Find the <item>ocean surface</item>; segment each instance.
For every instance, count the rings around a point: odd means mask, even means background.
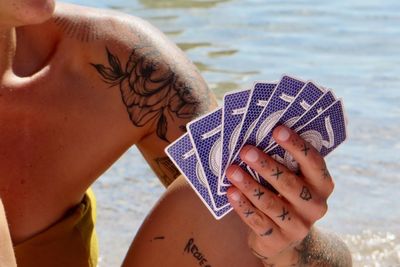
[[[354,266],[400,266],[400,42],[400,0],[352,0],[330,1],[308,0],[255,0],[251,1],[239,0],[69,0],[73,3],[117,10],[144,18],[159,28],[183,49],[200,70],[220,100],[225,91],[249,88],[255,80],[278,80],[284,73],[307,79],[311,79],[322,85],[333,89],[337,96],[343,98],[349,121],[349,140],[326,159],[336,182],[335,194],[329,199],[330,212],[317,225],[341,235],[353,252]],[[94,187],[98,201],[98,230],[101,248],[101,266],[119,266],[135,233],[149,210],[164,190],[137,150],[133,147],[101,177]]]

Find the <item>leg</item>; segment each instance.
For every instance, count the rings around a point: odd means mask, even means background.
[[[8,227],[2,202],[0,201],[0,265],[3,266],[16,267],[16,263],[14,254],[10,235]]]
[[[238,267],[246,266],[251,267],[262,267],[261,261],[254,256],[247,245],[248,228],[242,223],[234,211],[219,221],[215,220],[195,193],[180,176],[169,188],[147,217],[133,242],[123,265],[124,267],[135,266],[147,267],[154,266],[164,266],[211,267],[225,266]]]

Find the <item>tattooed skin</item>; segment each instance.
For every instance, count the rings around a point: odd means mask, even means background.
[[[308,154],[308,150],[309,152],[310,148],[307,144],[308,143],[303,143],[303,147],[301,151],[304,152],[305,156],[309,155]]]
[[[260,199],[265,193],[266,192],[261,191],[259,187],[253,191],[256,192],[252,195],[258,198],[259,201]]]
[[[309,190],[306,186],[303,186],[302,190],[300,194],[300,196],[303,200],[308,201],[313,198],[312,197],[312,196]]]
[[[259,235],[262,236],[270,236],[273,232],[273,228],[268,229],[266,232],[265,232]]]
[[[180,174],[179,170],[177,169],[171,160],[167,157],[158,157],[160,158],[155,158],[154,160],[158,168],[156,171],[161,180],[164,184],[164,185],[168,185],[172,183]]]
[[[183,119],[191,119],[200,113],[199,108],[206,100],[208,95],[204,96],[204,101],[195,98],[192,93],[193,89],[201,86],[196,86],[197,80],[186,77],[184,78],[177,75],[174,67],[167,64],[162,61],[160,52],[150,45],[143,44],[135,46],[124,68],[119,58],[106,48],[107,55],[109,66],[98,64],[91,64],[102,77],[103,81],[113,86],[118,86],[120,90],[123,102],[127,110],[130,119],[136,127],[142,127],[151,122],[155,122],[157,136],[164,141],[169,142],[167,138],[168,122],[167,117],[175,117]]]
[[[282,209],[282,211],[281,215],[280,215],[276,217],[281,218],[282,221],[285,221],[287,218],[287,220],[291,220],[291,217],[289,217],[289,213],[284,206]]]
[[[207,259],[206,259],[205,255],[201,252],[199,247],[195,244],[195,242],[193,238],[190,238],[187,243],[184,249],[184,253],[187,253],[192,255],[198,263],[199,266],[206,267],[211,267],[211,265]]]
[[[255,211],[251,211],[249,208],[248,210],[244,212],[244,214],[246,218],[255,213],[253,212]]]
[[[280,175],[284,174],[283,173],[279,168],[280,167],[276,167],[276,169],[274,173],[271,175],[277,178],[275,179],[278,180]]]
[[[64,33],[64,34],[70,38],[73,38],[86,43],[95,41],[100,39],[100,32],[98,28],[95,23],[88,18],[82,22],[79,23],[68,18],[56,17],[53,21]]]

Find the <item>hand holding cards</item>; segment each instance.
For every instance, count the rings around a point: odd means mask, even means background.
[[[244,145],[248,144],[256,146],[292,171],[297,171],[298,167],[292,156],[274,142],[272,132],[278,125],[285,125],[293,130],[319,151],[322,156],[326,156],[346,139],[346,123],[342,101],[336,99],[333,93],[311,82],[306,82],[285,75],[278,83],[267,83],[257,82],[252,89],[227,93],[224,97],[223,108],[219,108],[189,123],[187,127],[188,132],[166,148],[166,152],[216,219],[220,219],[232,209],[227,199],[226,192],[230,184],[225,174],[228,166],[232,164],[238,165],[245,170],[260,184],[271,187],[267,181],[255,171],[242,162],[239,156],[239,152]]]

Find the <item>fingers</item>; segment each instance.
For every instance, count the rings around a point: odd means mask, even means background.
[[[307,184],[303,178],[295,174],[289,170],[283,165],[274,160],[262,151],[252,146],[245,146],[240,153],[241,158],[255,171],[260,175],[276,189],[282,197],[284,197],[296,210],[301,212],[306,222],[312,222],[322,217],[327,211],[326,197],[323,193],[322,196],[319,191]],[[234,174],[241,174],[246,178],[249,176],[240,168],[236,166],[231,166],[227,172],[227,176],[234,185],[236,186],[251,199],[246,193],[247,190],[245,186],[235,180]],[[258,183],[250,177],[250,184],[256,187]],[[270,202],[274,198],[269,198]]]
[[[292,155],[295,160],[299,163],[301,171],[307,183],[313,186],[314,188],[319,189],[328,195],[333,191],[334,184],[329,173],[324,160],[318,151],[310,144],[303,139],[295,132],[284,126],[278,126],[273,133],[273,137],[276,142],[290,154]]]
[[[228,194],[228,198],[232,200],[231,203],[235,210],[237,210],[242,219],[253,228],[254,227],[253,220],[255,217],[256,223],[261,218],[265,221],[265,217],[276,225],[286,234],[298,237],[304,237],[308,231],[308,228],[306,227],[302,218],[298,216],[292,205],[283,198],[266,189],[259,184],[249,175],[238,166],[232,166],[227,169],[227,176],[232,183],[236,188],[231,189]]]
[[[283,235],[279,226],[272,220],[262,212],[258,209],[238,190],[234,188],[230,188],[227,193],[230,202],[233,208],[244,222],[248,225],[254,234],[254,238],[258,240],[252,240],[251,248],[258,244],[262,244],[263,248],[259,250],[263,252],[263,256],[268,257],[275,254],[285,247],[287,243],[287,239]]]

